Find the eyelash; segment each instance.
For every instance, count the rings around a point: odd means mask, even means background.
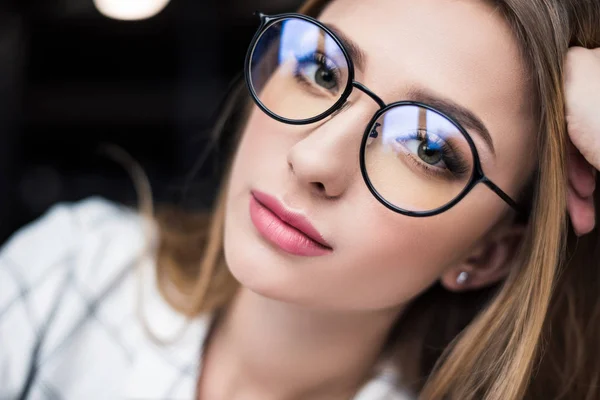
[[[418,160],[415,156],[406,149],[406,154],[413,165],[421,169],[430,176],[435,176],[437,177],[450,175],[453,179],[462,179],[466,173],[468,173],[470,169],[466,161],[459,156],[457,156],[457,152],[452,144],[448,143],[448,141],[442,141],[443,143],[441,150],[443,155],[443,160],[446,165],[447,169],[438,168],[428,165],[422,161]],[[432,137],[426,132],[420,130],[416,132],[408,135],[403,140],[417,140],[424,141]],[[399,144],[405,147],[400,140],[396,140]]]

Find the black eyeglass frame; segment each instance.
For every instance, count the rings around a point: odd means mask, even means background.
[[[424,103],[413,101],[400,101],[387,104],[372,91],[361,83],[354,80],[355,74],[354,63],[343,43],[329,28],[314,18],[298,13],[287,13],[270,16],[262,13],[256,13],[260,18],[261,24],[250,44],[245,61],[244,73],[246,84],[253,100],[262,111],[275,120],[289,125],[305,125],[318,122],[330,116],[341,109],[355,88],[363,92],[376,102],[380,108],[368,124],[362,139],[360,151],[360,163],[361,173],[368,188],[378,201],[392,211],[411,217],[427,217],[440,214],[450,209],[463,199],[477,184],[483,184],[495,193],[505,202],[518,213],[522,213],[521,207],[507,194],[488,178],[483,171],[478,151],[473,140],[466,130],[454,118],[431,106]],[[401,208],[387,201],[376,189],[368,176],[365,159],[365,152],[367,143],[376,121],[386,112],[396,107],[409,105],[417,106],[433,112],[447,119],[457,127],[469,145],[473,158],[473,170],[468,183],[454,199],[442,206],[428,211],[412,211]],[[341,96],[331,107],[324,112],[312,118],[297,120],[285,118],[276,114],[263,104],[253,86],[251,73],[252,61],[256,46],[264,33],[272,26],[286,19],[299,19],[312,23],[329,35],[342,51],[348,66],[348,80]]]

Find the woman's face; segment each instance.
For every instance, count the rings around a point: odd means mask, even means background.
[[[254,107],[245,128],[233,167],[226,207],[225,252],[229,268],[241,284],[262,295],[305,306],[343,310],[369,310],[396,307],[407,303],[433,284],[459,268],[481,248],[499,223],[511,213],[505,202],[483,185],[478,185],[458,204],[442,214],[424,218],[409,217],[389,211],[372,195],[361,176],[359,152],[364,130],[378,108],[377,103],[355,89],[343,111],[314,124],[296,126],[280,123]],[[355,80],[365,84],[387,103],[412,99],[416,92],[426,92],[437,98],[451,100],[477,116],[487,127],[493,142],[493,151],[477,133],[467,129],[475,143],[486,175],[513,198],[517,198],[535,164],[535,138],[531,102],[531,90],[516,41],[501,14],[482,1],[390,0],[367,2],[360,0],[335,0],[318,19],[343,34],[364,52],[363,67],[356,69]],[[326,248],[315,243],[304,234],[328,244]],[[316,229],[315,233],[306,227],[306,221]],[[416,188],[406,187],[406,191],[417,192]]]

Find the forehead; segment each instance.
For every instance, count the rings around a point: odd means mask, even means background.
[[[385,66],[396,75],[422,69],[423,65],[428,63],[432,66],[425,71],[445,70],[444,77],[451,73],[456,72],[451,76],[463,82],[473,80],[473,76],[466,78],[468,74],[459,72],[478,72],[478,76],[485,77],[501,73],[501,77],[517,78],[522,76],[522,70],[517,43],[508,25],[499,11],[481,0],[378,0],[366,2],[361,0],[334,0],[321,16],[322,21],[337,26],[353,39],[360,44],[373,62],[368,65],[370,70],[382,65],[382,59],[386,60]]]
[[[377,0],[373,1],[355,0],[334,0],[324,11],[319,19],[343,32],[363,50],[366,56],[365,71],[357,71],[357,80],[361,80],[388,102],[396,101],[415,87],[425,88],[441,96],[450,98],[475,112],[487,125],[492,134],[501,127],[494,122],[509,118],[517,119],[529,113],[528,102],[526,98],[527,80],[520,53],[518,44],[509,26],[500,12],[482,0]]]

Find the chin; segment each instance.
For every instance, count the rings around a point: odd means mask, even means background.
[[[293,288],[299,286],[293,282],[292,278],[288,272],[291,265],[276,254],[275,250],[270,248],[242,229],[238,223],[233,223],[237,226],[226,226],[224,241],[224,250],[226,263],[232,275],[242,286],[262,296],[281,301],[290,302],[297,302],[299,293],[294,293]]]

